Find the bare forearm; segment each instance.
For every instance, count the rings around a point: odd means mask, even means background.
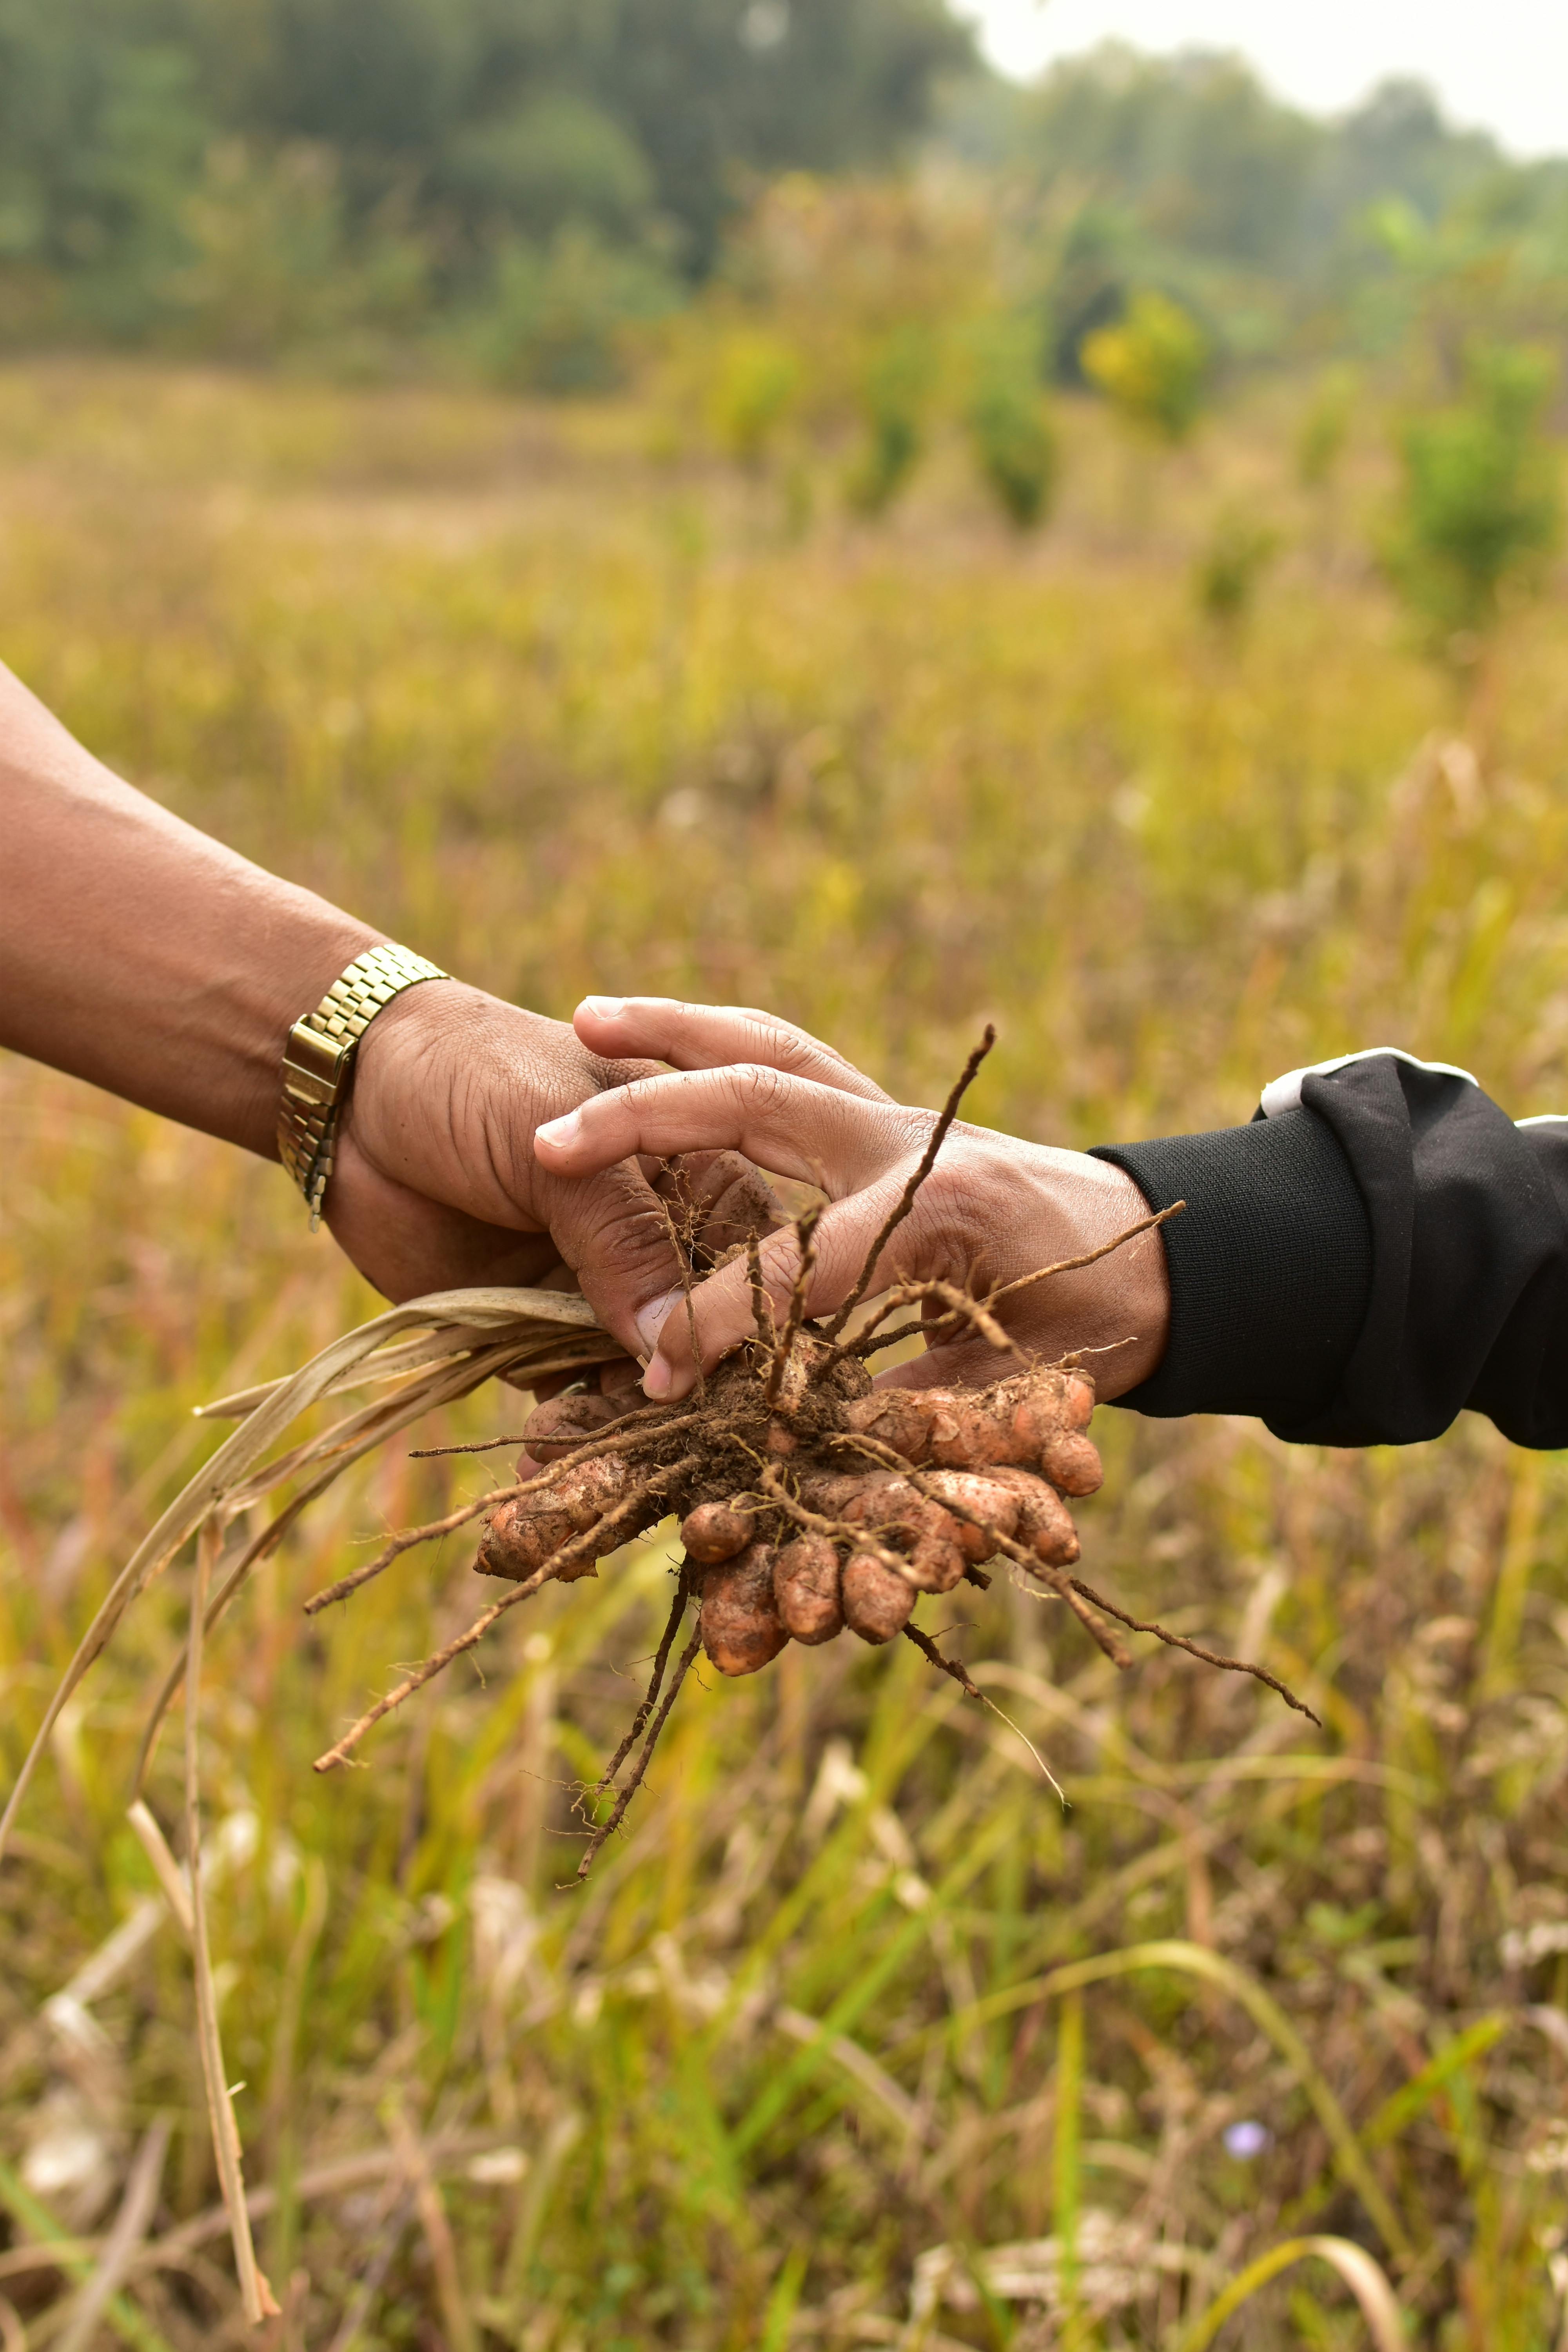
[[[79,745],[12,675],[0,665],[0,1043],[192,1126],[271,1155],[284,1034],[354,956],[385,935],[226,849],[125,784]]]

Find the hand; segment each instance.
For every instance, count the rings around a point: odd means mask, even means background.
[[[384,1295],[395,1300],[452,1286],[537,1285],[564,1262],[614,1338],[640,1359],[649,1355],[679,1270],[668,1223],[656,1197],[657,1161],[640,1169],[635,1157],[608,1164],[586,1181],[569,1181],[539,1164],[531,1147],[536,1125],[649,1070],[647,1062],[600,1057],[565,1026],[453,982],[415,986],[385,1007],[364,1034],[325,1205],[326,1222],[348,1256]],[[708,1245],[721,1247],[733,1223],[767,1223],[759,1181],[729,1155],[709,1156],[688,1172]]]
[[[559,1177],[591,1182],[628,1156],[732,1148],[772,1172],[819,1184],[831,1202],[818,1223],[808,1312],[821,1316],[842,1303],[926,1148],[935,1115],[899,1105],[826,1046],[766,1014],[648,999],[584,1001],[574,1024],[585,1046],[603,1056],[658,1055],[679,1074],[638,1078],[592,1097],[534,1135],[536,1159]],[[1093,1249],[1150,1214],[1145,1199],[1121,1170],[1090,1158],[955,1122],[932,1171],[874,1271],[872,1291],[901,1279],[945,1279],[978,1296]],[[1151,1232],[1088,1268],[1016,1290],[995,1312],[1020,1346],[1049,1360],[1078,1349],[1090,1355],[1100,1396],[1121,1395],[1153,1371],[1165,1348],[1171,1300],[1163,1244]],[[696,1289],[694,1309],[704,1370],[753,1328],[745,1265],[723,1267]],[[882,1377],[902,1385],[989,1383],[1006,1362],[984,1340],[961,1334]],[[678,1398],[696,1382],[688,1316],[668,1313],[643,1384],[650,1396]],[[777,1316],[785,1309],[798,1263],[793,1232],[784,1229],[761,1244],[765,1282]]]

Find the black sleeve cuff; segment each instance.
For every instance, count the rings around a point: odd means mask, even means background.
[[[1187,1207],[1162,1228],[1172,1289],[1171,1338],[1155,1374],[1115,1402],[1150,1415],[1171,1418],[1200,1412],[1258,1414],[1282,1438],[1304,1437],[1333,1395],[1360,1335],[1372,1292],[1373,1252],[1371,1223],[1348,1159],[1327,1121],[1305,1107],[1236,1129],[1100,1149],[1094,1154],[1129,1173],[1156,1211],[1184,1198]]]

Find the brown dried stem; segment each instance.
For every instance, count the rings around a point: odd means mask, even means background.
[[[868,1288],[876,1267],[892,1234],[910,1213],[918,1192],[929,1176],[963,1097],[995,1040],[994,1026],[987,1023],[981,1043],[973,1050],[933,1128],[924,1153],[869,1250],[851,1290],[826,1328],[825,1337],[836,1340]]]
[[[191,1599],[185,1678],[184,1821],[192,1929],[191,1939],[198,2046],[213,2147],[222,2196],[228,2216],[237,2279],[246,2319],[253,2326],[279,2312],[270,2288],[257,2262],[244,2190],[241,2147],[221,2042],[217,1996],[211,1962],[203,1882],[200,1791],[201,1684],[205,1632],[212,1569],[218,1549],[217,1530],[209,1525],[198,1535],[195,1584]]]
[[[1287,1685],[1256,1664],[1219,1654],[1152,1622],[1137,1621],[1075,1578],[1070,1580],[1079,1593],[1131,1630],[1152,1635],[1164,1643],[1182,1650],[1212,1666],[1249,1675],[1275,1691],[1294,1710],[1301,1713],[1321,1728],[1321,1720],[1311,1708],[1292,1693]]]

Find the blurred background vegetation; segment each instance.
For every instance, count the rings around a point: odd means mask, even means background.
[[[1036,319],[1045,374],[1076,382],[1085,338],[1154,291],[1189,310],[1219,362],[1388,350],[1452,278],[1501,314],[1558,328],[1568,215],[1568,163],[1512,163],[1486,134],[1451,130],[1419,84],[1388,83],[1342,120],[1317,121],[1271,97],[1238,58],[1197,54],[1154,60],[1113,46],[1061,66],[1028,90],[993,74],[940,0],[6,0],[0,11],[0,346],[76,341],[372,370],[480,368],[549,391],[589,390],[614,378],[634,330],[737,269],[726,238],[761,190],[783,172],[869,175],[900,163],[927,189],[936,222],[955,207],[979,214],[1011,298]]]
[[[498,992],[561,1015],[591,986],[767,1003],[837,1041],[910,1101],[939,1099],[983,1019],[1001,1025],[976,1116],[1068,1145],[1246,1119],[1268,1075],[1372,1041],[1473,1066],[1515,1115],[1568,1105],[1568,627],[1559,551],[1568,166],[1515,163],[1403,85],[1327,123],[1277,103],[1236,59],[1103,52],[1015,89],[931,0],[0,0],[0,649],[97,751],[173,807]],[[1372,2263],[1423,2352],[1563,2352],[1568,2303],[1568,1477],[1478,1423],[1403,1454],[1287,1449],[1240,1421],[1163,1426],[1102,1413],[1107,1489],[1084,1513],[1089,1574],[1134,1608],[1287,1675],[1325,1722],[1161,1652],[1121,1682],[1042,1605],[999,1584],[949,1636],[1063,1780],[1064,1817],[1022,1745],[910,1660],[837,1646],[686,1701],[626,1837],[574,1899],[572,1790],[616,1744],[664,1608],[664,1540],[510,1619],[485,1665],[384,1730],[352,1779],[312,1779],[322,1736],[471,1613],[462,1540],[307,1628],[299,1603],[395,1525],[482,1490],[483,1468],[385,1454],[305,1518],[215,1645],[205,1696],[224,2025],[281,2352],[1012,2347],[1012,2352],[1360,2352]],[[212,1439],[191,1404],[293,1364],[374,1307],[272,1171],[13,1059],[0,1066],[0,1749],[10,1770],[107,1579]],[[191,2036],[189,1961],[123,1812],[140,1723],[180,1618],[179,1567],[64,1718],[0,1886],[0,2341],[189,2352],[242,2337]],[[500,1391],[450,1412],[428,1443],[517,1425]],[[155,2190],[138,2236],[113,2229],[140,2152]],[[178,1821],[177,1738],[150,1794]]]

